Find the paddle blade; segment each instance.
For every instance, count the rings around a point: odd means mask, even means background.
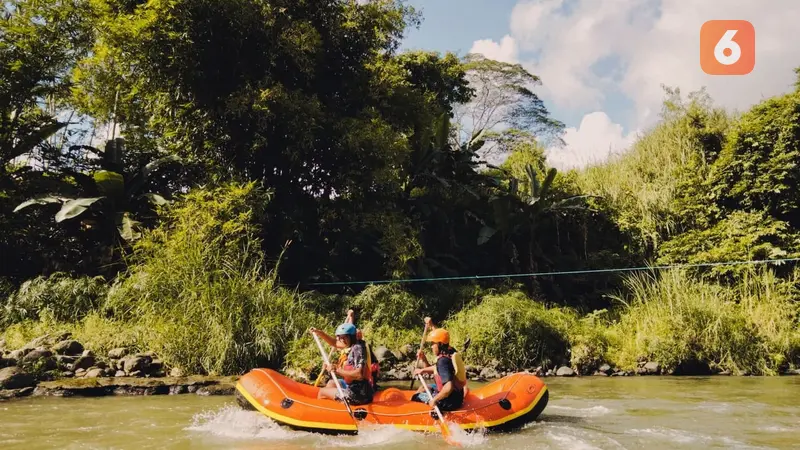
[[[461,447],[463,446],[460,442],[455,439],[446,423],[442,420],[439,421],[440,427],[441,432],[443,437],[448,444],[454,446]]]

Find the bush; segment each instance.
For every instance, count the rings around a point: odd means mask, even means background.
[[[359,312],[359,317],[377,327],[386,325],[397,328],[413,328],[418,327],[422,330],[425,313],[422,299],[407,292],[395,284],[368,285],[363,291],[353,298],[353,308]]]
[[[62,273],[56,273],[48,277],[40,276],[23,283],[17,292],[8,296],[5,305],[0,311],[0,326],[7,326],[29,320],[37,321],[46,311],[56,322],[76,322],[102,304],[108,291],[107,282],[101,277],[88,277],[74,278]]]
[[[673,270],[664,273],[661,278],[639,274],[627,279],[631,300],[615,327],[621,340],[613,358],[624,368],[633,369],[640,359],[659,362],[667,372],[673,371],[678,374],[703,370],[705,364],[735,373],[772,374],[796,359],[798,352],[798,306],[792,299],[795,294],[791,284],[780,281],[769,271],[757,272],[753,271],[740,283],[732,287],[695,281],[684,271]]]
[[[476,306],[463,310],[448,320],[444,326],[449,330],[454,347],[461,348],[468,336],[472,341],[467,354],[469,364],[490,365],[496,362],[503,367],[516,370],[542,365],[549,366],[566,363],[565,359],[570,345],[568,330],[576,324],[577,316],[569,310],[558,308],[549,309],[540,303],[532,300],[520,291],[514,291],[501,295],[488,295]]]
[[[609,357],[610,352],[617,344],[617,335],[609,328],[610,322],[606,319],[607,310],[599,310],[572,322],[568,332],[570,345],[570,363],[581,375],[590,375],[600,368],[601,364],[614,362]]]

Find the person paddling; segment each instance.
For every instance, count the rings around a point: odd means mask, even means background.
[[[432,407],[437,404],[442,411],[452,411],[462,406],[464,398],[464,390],[466,386],[466,375],[463,362],[455,349],[449,345],[450,339],[448,331],[442,328],[435,328],[430,322],[430,318],[425,318],[426,323],[434,330],[428,334],[426,341],[432,343],[432,350],[436,358],[435,366],[430,364],[422,350],[418,351],[418,357],[424,364],[425,368],[419,368],[414,371],[415,376],[426,373],[434,373],[435,384],[431,384],[430,388],[433,399],[425,392],[425,387],[421,386],[411,399],[418,402],[426,403]]]
[[[369,366],[372,377],[372,383],[373,391],[378,391],[379,389],[377,382],[380,372],[380,366],[370,345],[367,341],[363,339],[363,333],[361,329],[357,327],[356,334],[356,340],[365,342],[368,358],[370,362]],[[350,309],[347,316],[346,322],[355,325],[354,315],[354,311]],[[342,355],[342,359],[343,361],[346,355]]]
[[[367,347],[363,340],[357,339],[357,328],[351,323],[343,323],[337,327],[334,339],[321,330],[311,327],[310,331],[318,336],[327,343],[333,347],[341,349],[350,349],[344,364],[332,363],[332,367],[326,364],[323,370],[328,371],[332,369],[340,378],[340,385],[349,403],[353,405],[361,405],[371,403],[373,398],[373,383]],[[320,389],[318,395],[318,399],[333,399],[341,401],[334,380],[329,380],[325,387]]]

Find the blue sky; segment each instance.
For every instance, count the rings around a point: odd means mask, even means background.
[[[423,49],[444,52],[450,51],[462,56],[469,52],[475,41],[486,39],[500,41],[509,31],[512,11],[518,0],[406,0],[407,4],[422,12],[423,19],[419,29],[413,28],[408,31],[401,49]],[[614,93],[604,105],[606,112],[621,124],[625,132],[630,131],[632,118],[628,110],[632,103],[625,97]],[[585,113],[592,112],[579,109],[560,108],[545,99],[545,103],[553,116],[571,127],[578,126]],[[594,69],[600,74],[607,73],[613,69],[613,58],[599,62]],[[566,2],[560,9],[569,11],[570,2]],[[531,55],[531,52],[522,52],[522,56]]]
[[[457,52],[461,55],[469,51],[474,41],[487,38],[499,40],[508,32],[511,12],[517,0],[407,0],[407,3],[423,13],[423,21],[419,29],[412,29],[408,34],[403,44],[403,48],[418,48]]]
[[[491,58],[521,64],[544,81],[536,90],[554,117],[566,123],[566,149],[551,150],[548,156],[556,167],[579,166],[603,160],[613,153],[626,151],[639,134],[657,123],[664,96],[661,84],[679,88],[685,94],[705,87],[718,106],[743,111],[765,98],[789,92],[795,79],[794,67],[800,66],[800,27],[796,27],[796,18],[800,16],[800,0],[770,0],[769,5],[751,0],[405,0],[423,13],[423,21],[419,29],[409,30],[401,48],[457,52],[461,56],[472,50]],[[703,73],[699,64],[699,29],[706,20],[741,19],[750,21],[756,29],[756,68],[750,75],[737,77],[711,76]]]

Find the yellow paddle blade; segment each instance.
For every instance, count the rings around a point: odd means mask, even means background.
[[[440,426],[441,432],[444,438],[448,444],[455,446],[462,447],[462,444],[453,437],[451,432],[444,420],[440,420]]]
[[[320,383],[324,374],[324,371],[321,371],[315,382],[313,386],[315,387],[319,386]]]

